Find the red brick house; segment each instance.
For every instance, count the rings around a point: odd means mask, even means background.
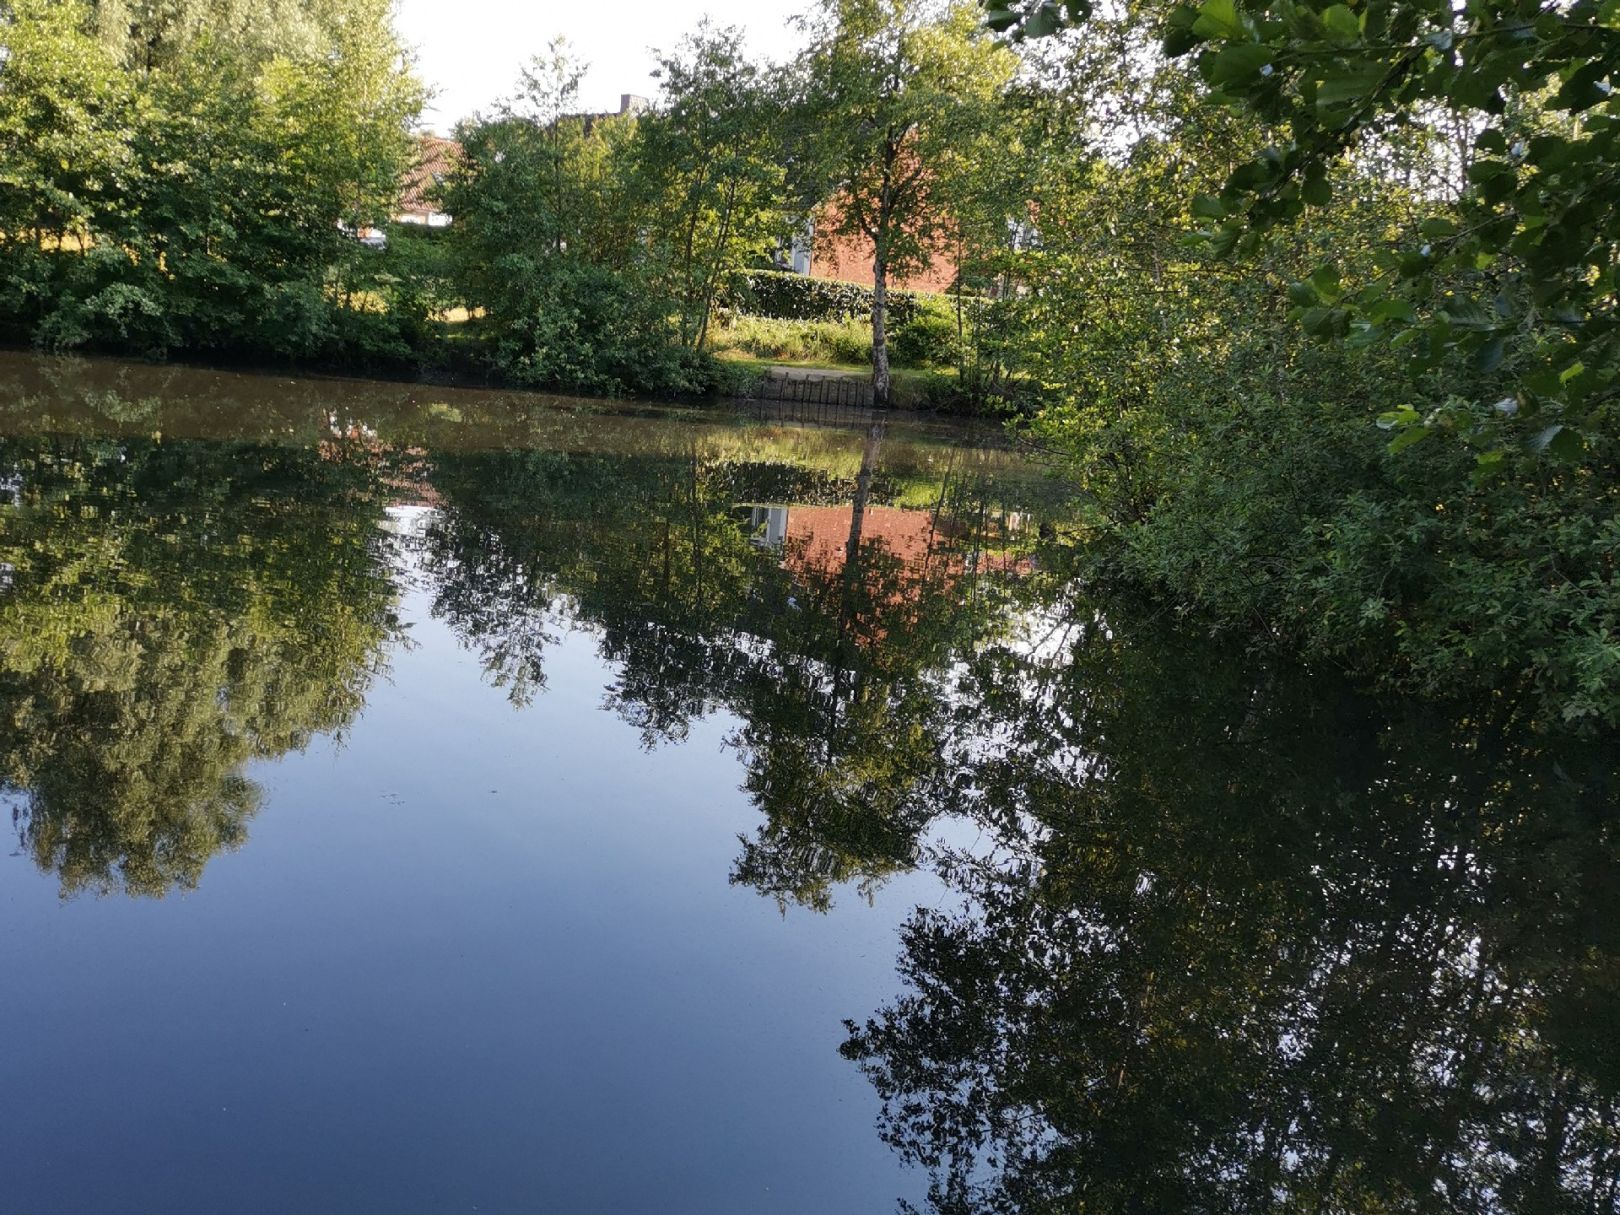
[[[808,238],[796,244],[792,268],[811,277],[850,282],[869,287],[874,285],[873,263],[874,253],[872,242],[864,237],[853,238],[832,234],[829,220],[837,215],[835,201],[820,208],[812,222]],[[918,274],[907,276],[890,276],[890,289],[938,293],[948,292],[956,282],[959,267],[948,249],[936,246],[928,269]]]
[[[394,217],[395,222],[439,227],[448,226],[451,216],[437,210],[431,196],[437,186],[443,183],[462,151],[458,141],[429,134],[418,135],[418,155],[402,184],[400,198]]]

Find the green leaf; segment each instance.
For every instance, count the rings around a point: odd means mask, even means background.
[[[1301,188],[1301,198],[1309,205],[1321,207],[1330,205],[1332,198],[1331,187],[1325,175],[1319,173],[1306,177]]]
[[[1382,63],[1372,63],[1334,72],[1322,81],[1316,92],[1316,103],[1318,107],[1327,108],[1360,102],[1380,87],[1387,73],[1387,68]]]
[[[1234,0],[1204,0],[1199,9],[1199,15],[1193,26],[1193,32],[1207,38],[1236,39],[1244,34],[1244,27],[1235,7]]]
[[[1310,276],[1309,281],[1318,296],[1324,301],[1329,303],[1336,302],[1342,293],[1339,270],[1330,263],[1320,267]]]
[[[1329,33],[1340,40],[1348,42],[1358,40],[1362,33],[1361,23],[1349,7],[1343,4],[1334,4],[1319,15]]]
[[[1476,458],[1476,465],[1471,478],[1474,485],[1478,486],[1501,474],[1505,468],[1506,453],[1500,450],[1481,452]]]
[[[1048,3],[1043,5],[1025,22],[1022,32],[1026,38],[1044,38],[1056,33],[1062,26],[1059,11],[1055,5]]]
[[[1537,433],[1529,442],[1529,449],[1536,453],[1563,460],[1578,458],[1585,451],[1585,442],[1579,433],[1562,424],[1554,424]]]
[[[1342,310],[1318,306],[1306,309],[1301,318],[1301,323],[1306,332],[1317,337],[1331,336],[1338,328],[1344,316]]]
[[[1513,169],[1509,163],[1495,159],[1481,159],[1469,165],[1466,175],[1471,182],[1482,183],[1512,173]]]
[[[1480,330],[1494,327],[1491,315],[1479,302],[1469,299],[1455,298],[1448,301],[1442,311],[1442,315],[1454,326],[1461,329]]]
[[[1241,232],[1239,227],[1228,223],[1210,234],[1208,242],[1209,248],[1212,254],[1217,257],[1223,257],[1231,253],[1235,247]]]
[[[1553,103],[1553,107],[1579,113],[1606,100],[1611,96],[1604,82],[1609,73],[1609,64],[1603,59],[1596,59],[1584,65],[1571,74],[1560,89]]]
[[[1400,430],[1388,445],[1388,451],[1393,454],[1404,450],[1429,437],[1432,432],[1428,427],[1421,425],[1410,425]]]
[[[1239,83],[1256,77],[1262,67],[1271,60],[1271,52],[1268,47],[1247,43],[1225,45],[1213,58],[1208,69],[1209,79],[1218,86]]]
[[[1190,26],[1183,28],[1172,28],[1167,31],[1162,44],[1165,55],[1170,58],[1178,58],[1194,48],[1202,44],[1203,40]]]
[[[1377,302],[1368,311],[1368,318],[1377,324],[1391,319],[1412,322],[1415,318],[1415,313],[1412,306],[1407,300],[1399,298],[1387,298]]]

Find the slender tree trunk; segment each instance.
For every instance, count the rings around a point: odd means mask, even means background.
[[[683,341],[688,340],[690,315],[696,289],[696,275],[693,268],[697,227],[701,211],[701,191],[706,183],[708,166],[706,162],[700,169],[697,179],[688,191],[687,199],[690,210],[685,238],[680,271],[685,305],[681,321]]]
[[[875,241],[872,324],[873,405],[878,409],[888,409],[891,402],[891,379],[886,330],[888,298],[887,275],[887,258],[883,240]]]
[[[846,673],[855,663],[855,643],[852,633],[856,622],[856,592],[862,581],[861,550],[865,518],[880,447],[887,426],[882,422],[874,422],[868,429],[863,447],[862,461],[856,484],[840,588],[836,654],[833,673],[833,693],[826,752],[828,763],[835,757],[835,741],[838,716],[843,697],[843,684]]]
[[[956,359],[959,384],[970,384],[970,379],[966,349],[963,301],[963,281],[962,267],[966,262],[965,239],[959,236],[957,254],[957,272],[953,286],[957,336]]]
[[[735,206],[736,184],[735,179],[728,184],[725,202],[713,264],[702,288],[702,302],[699,326],[693,348],[701,350],[705,344],[721,272],[726,262],[726,250],[730,237],[731,221]]]

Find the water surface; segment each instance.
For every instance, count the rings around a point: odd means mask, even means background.
[[[0,356],[0,782],[14,841],[0,858],[0,1211],[893,1211],[900,1200],[945,1211],[1613,1211],[1620,1156],[1620,908],[1614,749],[1508,704],[1434,706],[1380,701],[1073,579],[1068,555],[1085,513],[1045,472],[988,436],[911,425],[802,426],[780,419],[505,394]]]

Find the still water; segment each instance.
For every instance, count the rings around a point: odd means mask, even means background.
[[[1075,580],[1066,559],[1085,512],[1051,477],[986,437],[915,426],[839,425],[436,388],[237,375],[0,355],[0,790],[12,833],[0,860],[0,1204],[4,1212],[888,1212],[904,1201],[949,1212],[1614,1211],[1620,1166],[1620,873],[1613,740],[1565,738],[1517,706],[1382,703]]]

